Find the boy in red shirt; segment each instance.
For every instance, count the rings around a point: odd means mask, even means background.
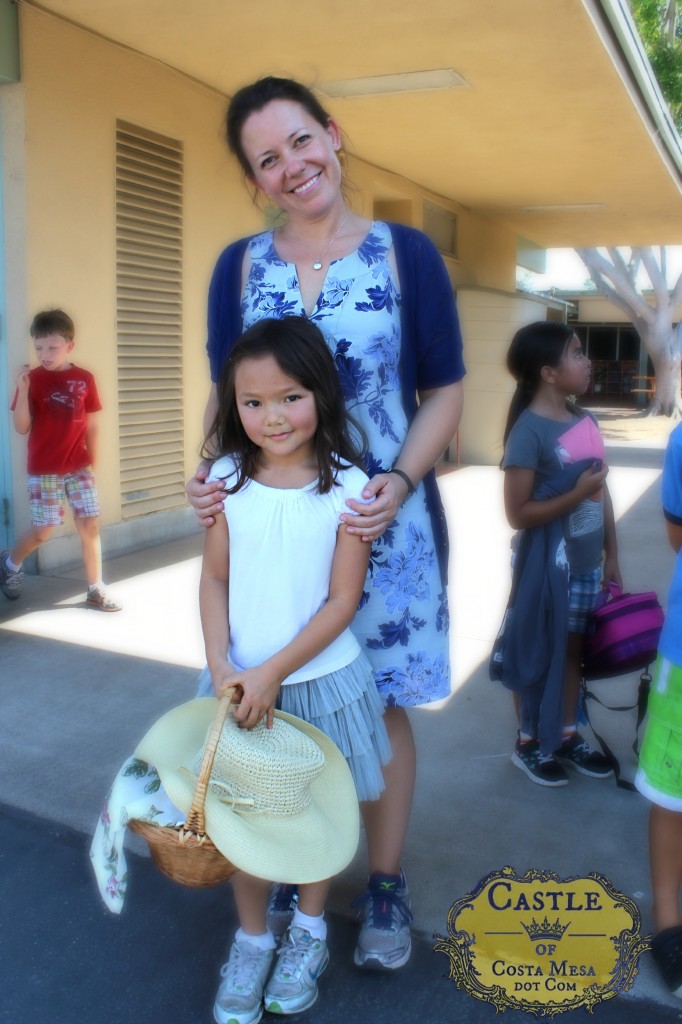
[[[32,526],[12,547],[0,553],[0,588],[9,601],[19,598],[23,578],[22,561],[49,538],[54,527],[63,523],[65,502],[69,502],[81,540],[88,587],[86,606],[109,612],[121,610],[102,584],[102,566],[98,519],[100,512],[93,466],[95,461],[98,426],[95,415],[101,408],[93,375],[68,360],[74,345],[74,323],[66,313],[58,309],[37,313],[30,329],[40,365],[32,370],[22,369],[17,378],[17,389],[12,406],[15,430],[28,436],[28,484]]]

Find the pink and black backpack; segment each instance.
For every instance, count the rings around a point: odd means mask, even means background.
[[[588,721],[587,701],[592,700],[614,711],[638,710],[633,750],[638,753],[638,732],[646,713],[650,681],[649,667],[655,659],[665,615],[655,592],[624,594],[619,586],[611,580],[601,595],[591,614],[583,650],[583,710]],[[603,679],[627,674],[635,671],[641,671],[636,704],[614,707],[603,703],[586,685],[586,681]],[[619,762],[604,740],[592,726],[593,731],[613,769],[619,787],[634,790],[633,784],[621,779]]]

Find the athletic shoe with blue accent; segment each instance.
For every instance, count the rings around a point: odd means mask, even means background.
[[[329,955],[326,941],[314,938],[305,928],[292,925],[286,934],[277,954],[278,962],[265,990],[264,997],[265,1009],[271,1013],[284,1014],[293,1014],[306,1010],[315,1003],[318,997],[317,980],[328,965]]]
[[[222,981],[217,994],[214,1006],[214,1019],[217,1024],[257,1024],[263,1013],[263,991],[274,955],[274,950],[262,950],[248,941],[241,940],[233,943],[228,961],[221,968]]]
[[[353,902],[354,906],[364,904],[365,919],[362,925],[354,954],[354,965],[369,970],[394,970],[406,964],[411,954],[410,924],[412,920],[409,892],[403,871],[397,877],[376,872],[370,876],[367,892]]]

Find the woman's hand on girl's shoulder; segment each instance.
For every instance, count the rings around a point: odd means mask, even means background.
[[[207,484],[206,480],[210,472],[211,464],[203,459],[197,468],[194,476],[187,482],[185,490],[188,501],[193,508],[200,525],[207,527],[212,526],[215,522],[215,516],[224,510],[224,503],[226,492],[217,480]]]
[[[361,536],[362,541],[371,543],[383,534],[390,524],[396,519],[399,509],[408,495],[408,487],[404,480],[396,474],[381,473],[373,476],[362,491],[363,500],[375,499],[366,503],[350,499],[345,502],[355,515],[344,513],[339,517],[345,525],[348,533]]]

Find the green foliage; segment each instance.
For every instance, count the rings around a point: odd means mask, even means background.
[[[682,132],[682,0],[631,0],[631,10],[648,57],[678,129]]]

